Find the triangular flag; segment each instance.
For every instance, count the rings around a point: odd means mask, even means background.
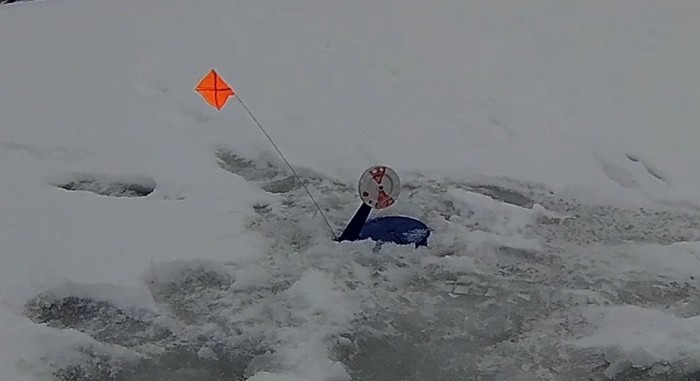
[[[222,109],[230,96],[235,96],[235,92],[213,68],[198,84],[195,90],[202,95],[202,96],[207,102],[218,110]]]

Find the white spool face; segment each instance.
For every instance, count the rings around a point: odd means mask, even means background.
[[[363,173],[359,181],[358,190],[361,198],[364,203],[376,209],[384,209],[394,204],[398,198],[400,191],[400,181],[397,173],[389,167],[383,166],[373,166]]]

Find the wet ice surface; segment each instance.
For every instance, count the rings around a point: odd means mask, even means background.
[[[216,155],[221,167],[281,197],[275,202],[255,205],[256,216],[248,221],[248,227],[267,236],[267,250],[263,259],[247,262],[186,261],[154,263],[145,273],[143,282],[154,302],[150,308],[131,303],[117,292],[85,292],[92,285],[77,285],[43,292],[26,304],[25,313],[32,321],[60,329],[74,329],[90,337],[69,361],[55,361],[51,372],[57,380],[348,380],[555,380],[690,380],[699,375],[697,317],[700,310],[697,285],[698,247],[685,241],[698,240],[700,215],[669,210],[626,209],[582,204],[535,187],[495,181],[488,184],[440,183],[422,177],[408,178],[399,205],[386,213],[411,215],[427,222],[434,229],[429,248],[416,249],[385,244],[377,253],[373,242],[333,243],[299,184],[274,185],[289,180],[285,170],[220,149]],[[310,174],[304,178],[321,196],[319,202],[335,225],[341,226],[357,206],[353,186]],[[92,344],[107,344],[112,350],[98,349]]]

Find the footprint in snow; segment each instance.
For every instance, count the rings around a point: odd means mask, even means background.
[[[55,187],[69,191],[85,191],[94,193],[102,196],[117,197],[145,197],[151,194],[155,190],[156,186],[155,180],[147,176],[119,176],[89,173],[75,173],[53,181],[50,183]]]
[[[219,166],[226,171],[242,177],[248,181],[258,183],[267,192],[277,194],[283,194],[302,189],[302,185],[288,168],[275,164],[263,159],[253,160],[243,157],[227,147],[218,147],[215,152]],[[314,186],[324,193],[346,191],[354,191],[354,189],[343,183],[328,178],[321,174],[309,169],[301,168],[294,169],[307,187],[314,193]]]

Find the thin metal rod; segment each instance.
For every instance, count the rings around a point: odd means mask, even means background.
[[[244,109],[266,137],[279,154],[286,164],[290,169],[295,177],[297,179],[311,199],[323,219],[328,227],[334,240],[337,240],[337,237],[329,221],[323,212],[319,205],[310,192],[305,184],[281,151],[277,145],[266,131],[261,124],[248,108],[242,100],[237,94],[235,97]]]

